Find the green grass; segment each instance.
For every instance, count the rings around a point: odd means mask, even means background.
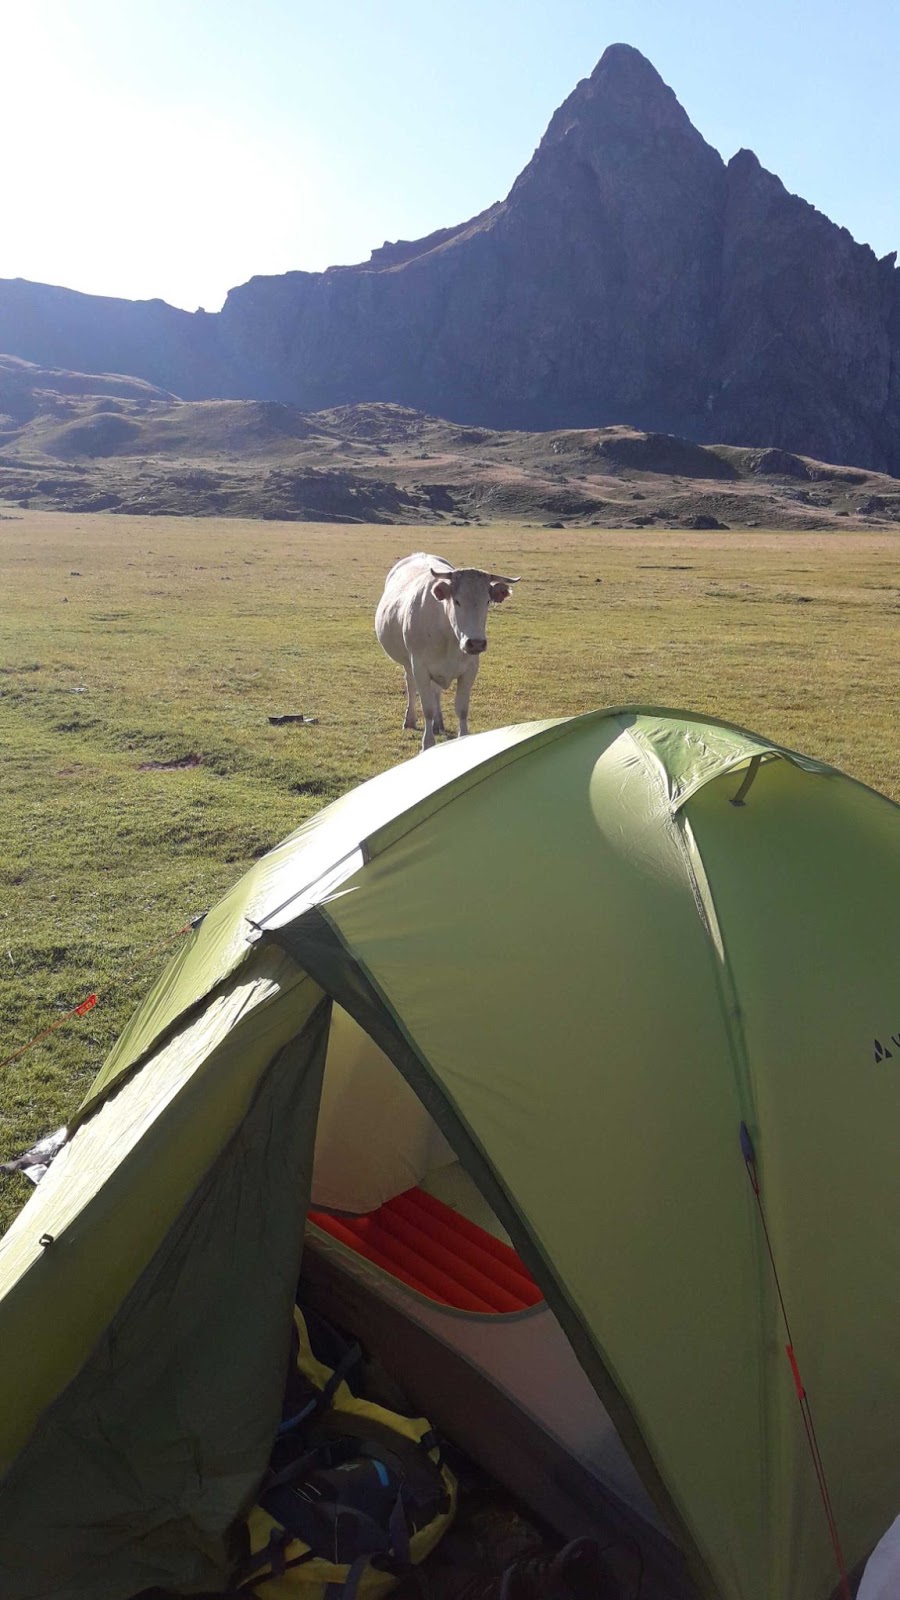
[[[94,989],[102,1003],[0,1072],[0,1159],[15,1152],[71,1114],[125,1020],[166,956],[153,948],[220,895],[248,863],[332,797],[417,750],[417,736],[402,732],[402,674],[383,657],[373,636],[372,617],[385,571],[395,558],[419,547],[524,577],[513,599],[491,617],[491,644],[472,702],[472,729],[623,702],[660,703],[726,717],[832,762],[900,800],[900,744],[895,715],[900,687],[898,537],[889,535],[553,531],[513,526],[438,530],[28,513],[0,520],[0,728],[4,780],[0,832],[0,1060]],[[0,1230],[29,1193],[24,1179],[0,1179]],[[268,714],[293,710],[320,717],[317,726],[269,726]],[[142,766],[191,757],[203,764],[169,772]]]

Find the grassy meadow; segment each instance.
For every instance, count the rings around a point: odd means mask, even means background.
[[[394,559],[417,548],[524,578],[512,601],[492,613],[488,651],[472,700],[472,730],[535,717],[571,714],[603,704],[655,703],[723,716],[825,759],[900,800],[900,737],[896,717],[900,686],[900,535],[558,530],[503,525],[443,529],[34,513],[12,509],[0,519],[0,729],[3,778],[0,843],[0,1062],[93,990],[101,995],[98,1007],[0,1070],[0,1160],[16,1152],[69,1115],[167,953],[156,948],[220,895],[245,866],[317,808],[366,777],[418,751],[418,736],[403,732],[403,674],[380,653],[371,623],[384,574]],[[30,1191],[24,1179],[0,1178],[0,1232]],[[318,717],[315,726],[270,726],[267,717],[282,712]]]

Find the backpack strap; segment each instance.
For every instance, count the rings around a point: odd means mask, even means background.
[[[404,1567],[411,1565],[409,1533],[402,1486],[389,1519],[388,1527],[391,1550],[396,1560]]]
[[[389,1556],[376,1555],[374,1560],[364,1555],[359,1556],[351,1565],[343,1582],[327,1584],[323,1600],[357,1600],[358,1592],[361,1581],[369,1569],[393,1574],[397,1578],[417,1577],[417,1586],[421,1595],[421,1582],[411,1562],[407,1540],[406,1554],[402,1557],[393,1550]]]
[[[267,1543],[260,1551],[246,1554],[232,1571],[226,1593],[230,1595],[246,1589],[248,1579],[261,1578],[265,1581],[271,1576],[280,1577],[288,1570],[314,1559],[314,1552],[311,1548],[288,1561],[285,1554],[287,1546],[294,1541],[294,1536],[282,1528],[273,1528]],[[270,1571],[261,1572],[267,1566]]]
[[[280,1471],[268,1475],[264,1482],[260,1493],[265,1494],[274,1489],[289,1485],[297,1479],[316,1469],[321,1463],[321,1449],[312,1449],[298,1456]]]
[[[282,1421],[275,1437],[282,1438],[319,1415],[330,1407],[339,1386],[358,1365],[363,1357],[359,1344],[353,1344],[347,1348],[322,1389],[318,1391],[296,1415]]]
[[[356,1600],[360,1583],[369,1565],[369,1557],[359,1556],[351,1565],[346,1577],[341,1583],[331,1583],[326,1586],[324,1600]]]
[[[314,1502],[285,1490],[265,1495],[261,1503],[268,1514],[277,1520],[286,1531],[285,1544],[298,1539],[309,1546],[313,1555],[341,1564],[340,1552],[341,1523],[345,1534],[352,1526],[358,1548],[362,1543],[361,1557],[367,1562],[374,1556],[393,1556],[391,1536],[371,1515],[356,1508],[327,1501]]]

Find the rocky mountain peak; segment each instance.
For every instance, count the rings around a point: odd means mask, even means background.
[[[758,158],[753,151],[747,148],[741,148],[733,155],[728,163],[729,173],[738,178],[744,179],[753,177],[764,170]]]
[[[589,77],[581,81],[553,115],[538,150],[556,144],[577,134],[581,141],[601,142],[605,139],[631,137],[642,143],[664,134],[685,136],[708,149],[672,90],[649,61],[635,47],[618,42],[607,48]]]
[[[476,216],[416,240],[385,244],[363,265],[259,278],[231,291],[221,314],[198,318],[156,303],[131,305],[30,284],[0,283],[0,351],[70,369],[130,372],[190,398],[222,396],[289,401],[310,410],[376,401],[409,406],[471,426],[523,429],[619,424],[717,442],[771,446],[829,460],[900,471],[900,273],[783,186],[748,150],[739,150],[726,168],[651,63],[632,46],[614,43],[555,113],[534,155],[506,197]]]

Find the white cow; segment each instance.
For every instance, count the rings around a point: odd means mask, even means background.
[[[467,735],[470,694],[486,644],[486,623],[489,604],[507,600],[519,578],[505,578],[476,569],[456,569],[440,558],[420,552],[399,560],[389,571],[375,617],[376,636],[387,655],[405,669],[408,701],[404,729],[416,729],[416,696],[421,700],[425,724],[422,750],[435,745],[435,735],[444,731],[440,694],[456,682],[455,706],[460,736]]]

